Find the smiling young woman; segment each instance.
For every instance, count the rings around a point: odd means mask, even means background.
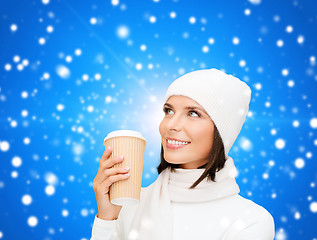
[[[251,96],[251,90],[248,85],[237,78],[216,69],[207,69],[192,72],[184,75],[174,81],[169,87],[165,95],[163,110],[165,114],[159,126],[159,130],[161,137],[161,161],[157,168],[159,176],[153,184],[141,190],[141,198],[138,204],[120,209],[108,204],[103,209],[101,203],[97,203],[106,219],[99,219],[96,214],[91,240],[105,239],[172,240],[202,239],[223,240],[274,240],[274,221],[270,213],[259,205],[239,195],[240,189],[235,180],[236,170],[233,160],[228,154],[244,123],[249,107]],[[105,180],[107,189],[110,181]],[[100,196],[96,187],[96,195]]]

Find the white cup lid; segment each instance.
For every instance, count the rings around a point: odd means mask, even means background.
[[[119,130],[111,132],[104,138],[104,141],[113,137],[126,136],[136,137],[142,139],[146,142],[146,140],[142,135],[141,133],[136,131],[130,130]]]

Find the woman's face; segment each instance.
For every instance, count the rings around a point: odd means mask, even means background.
[[[181,96],[171,96],[164,105],[164,109],[165,115],[159,127],[159,131],[162,139],[162,144],[164,151],[164,158],[167,162],[175,164],[180,164],[180,167],[186,169],[195,169],[205,164],[209,161],[209,156],[213,142],[214,126],[212,120],[200,105],[189,97]],[[167,139],[175,139],[181,141],[181,143],[173,142],[169,143]]]

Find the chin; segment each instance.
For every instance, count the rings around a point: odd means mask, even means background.
[[[182,164],[187,163],[183,161],[183,158],[182,160],[174,158],[170,159],[172,158],[167,158],[164,156],[165,161],[171,164]]]

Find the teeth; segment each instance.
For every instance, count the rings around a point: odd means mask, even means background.
[[[167,140],[169,144],[178,145],[186,145],[190,142],[183,142],[172,140]]]

